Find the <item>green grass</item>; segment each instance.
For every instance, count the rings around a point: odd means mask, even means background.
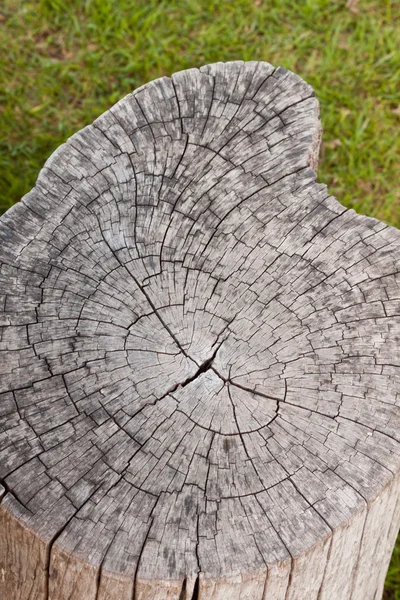
[[[324,135],[318,179],[328,184],[331,193],[347,206],[400,227],[400,188],[399,184],[400,140],[400,2],[385,0],[337,0],[237,0],[233,1],[177,0],[3,0],[0,11],[0,210],[5,210],[31,189],[42,165],[54,149],[75,131],[90,122],[125,94],[149,80],[181,69],[221,60],[260,59],[294,70],[313,86],[320,101]],[[386,599],[400,600],[400,551],[396,549],[388,577]]]
[[[383,0],[351,0],[353,8],[347,8],[345,1],[329,0],[224,1],[86,0],[5,0],[0,27],[0,207],[3,211],[33,187],[38,172],[48,155],[71,134],[91,121],[121,97],[144,82],[181,69],[219,60],[244,59],[262,59],[294,70],[313,85],[321,104],[324,138],[319,177],[343,203],[400,227],[399,159],[400,155],[400,4]]]
[[[394,550],[390,566],[388,572],[386,580],[385,589],[383,600],[400,600],[400,537]]]

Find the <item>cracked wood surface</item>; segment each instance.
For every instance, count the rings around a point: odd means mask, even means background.
[[[34,189],[0,219],[0,597],[16,600],[379,600],[399,524],[400,464],[399,396],[400,366],[400,231],[344,208],[314,179],[321,131],[318,104],[312,89],[295,74],[262,62],[237,62],[204,66],[159,79],[139,88],[61,146],[45,164]]]

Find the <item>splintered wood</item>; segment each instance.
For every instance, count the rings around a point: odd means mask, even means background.
[[[379,600],[400,519],[400,347],[400,231],[344,208],[314,179],[321,131],[318,104],[312,89],[295,74],[262,62],[237,62],[195,68],[145,84],[70,139],[47,160],[34,189],[0,219],[0,348],[0,598],[11,600]]]

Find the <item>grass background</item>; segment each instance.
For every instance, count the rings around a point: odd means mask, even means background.
[[[136,87],[152,79],[178,70],[221,60],[265,60],[295,71],[313,86],[320,101],[324,133],[318,178],[347,206],[400,227],[400,3],[396,0],[237,0],[233,2],[197,0],[0,0],[0,212],[5,210],[31,189],[42,165],[55,148],[74,132],[92,121],[112,104]],[[385,600],[400,600],[400,539],[388,573]]]

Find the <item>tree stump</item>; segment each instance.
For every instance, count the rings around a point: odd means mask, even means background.
[[[142,86],[70,139],[47,160],[34,189],[0,219],[1,337],[0,464],[0,597],[9,600],[372,600],[381,598],[385,576],[400,520],[400,408],[400,231],[344,208],[314,179],[321,131],[317,101],[311,87],[291,72],[260,62],[237,62],[186,70]]]

